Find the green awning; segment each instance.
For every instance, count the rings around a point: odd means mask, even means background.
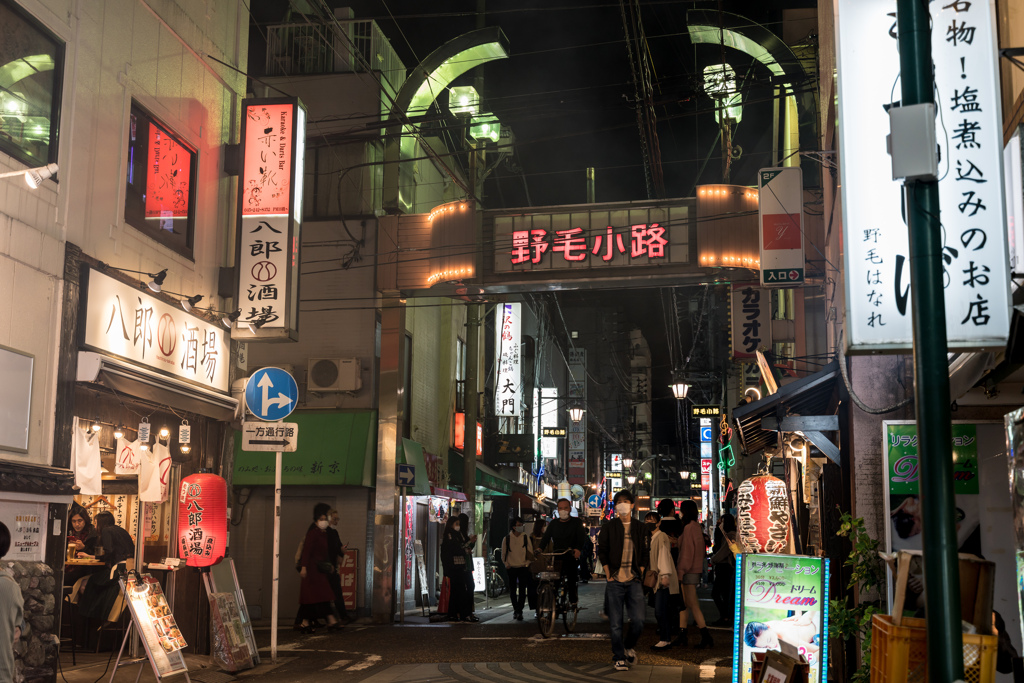
[[[476,466],[476,486],[487,490],[493,495],[511,495],[513,488],[513,484],[487,465],[477,459]],[[448,459],[449,481],[451,485],[458,486],[465,490],[463,473],[464,465],[464,459],[461,453],[449,449]]]
[[[415,441],[403,438],[397,461],[403,464],[412,465],[415,470],[415,484],[411,487],[407,487],[407,494],[420,495],[431,495],[430,485],[424,458],[422,445]]]
[[[351,412],[294,412],[286,421],[298,424],[298,447],[296,452],[283,454],[282,484],[287,485],[349,485],[371,487],[375,485],[377,411]],[[235,457],[232,485],[273,485],[275,454],[271,452],[242,452],[242,434],[235,432]]]

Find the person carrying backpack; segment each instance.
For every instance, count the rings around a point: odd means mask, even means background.
[[[525,532],[524,520],[517,516],[512,519],[510,533],[503,539],[501,547],[501,558],[508,573],[510,588],[510,597],[513,608],[513,619],[523,621],[523,608],[527,601],[531,610],[536,610],[536,589],[529,567],[530,562],[534,559],[532,539]]]

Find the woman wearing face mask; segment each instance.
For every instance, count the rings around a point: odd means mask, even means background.
[[[340,577],[340,568],[346,549],[340,538],[337,528],[340,517],[337,510],[331,509],[328,513],[328,519],[329,525],[326,531],[328,547],[328,560],[332,565],[332,572],[327,576],[334,595],[334,613],[344,625],[353,620],[349,617],[342,592]]]
[[[695,621],[700,630],[701,638],[698,649],[713,647],[713,640],[705,622],[703,614],[700,608],[696,590],[704,570],[706,551],[704,535],[698,520],[699,514],[695,502],[691,500],[684,500],[681,505],[683,532],[679,540],[679,556],[677,570],[681,583],[681,589],[685,607],[680,614],[680,634],[674,644],[686,644],[686,636],[688,625],[688,613],[692,613]]]
[[[659,517],[654,523],[654,528],[651,538],[650,567],[659,573],[659,581],[655,588],[654,603],[659,642],[652,646],[652,650],[662,650],[671,647],[671,640],[676,621],[676,602],[679,591],[679,583],[676,567],[672,560],[671,549],[674,540],[673,535],[678,535],[679,521],[672,517],[663,519]]]
[[[466,596],[467,585],[465,581],[466,565],[464,541],[461,528],[461,523],[458,516],[450,516],[446,522],[442,537],[441,548],[441,560],[445,579],[449,581],[450,591],[449,596],[448,617],[449,621],[468,621],[471,611],[467,608],[472,595]]]
[[[470,534],[471,528],[468,514],[461,512],[459,519],[465,554],[465,568],[464,579],[466,586],[466,615],[463,621],[480,622],[479,618],[474,614],[475,610],[475,582],[473,572],[473,553],[477,538],[477,534]]]
[[[313,523],[307,531],[304,541],[302,555],[300,561],[300,605],[299,614],[301,618],[299,630],[303,633],[314,633],[312,621],[323,617],[327,619],[329,631],[339,627],[338,620],[334,617],[332,604],[336,598],[328,576],[336,569],[329,555],[329,551],[327,535],[329,506],[319,502],[313,509]]]
[[[510,533],[503,539],[501,547],[501,556],[509,577],[510,597],[513,607],[513,618],[518,621],[523,621],[523,609],[528,599],[530,610],[536,610],[536,591],[528,565],[533,558],[533,547],[529,536],[525,535],[525,527],[522,518],[517,516],[513,518]]]

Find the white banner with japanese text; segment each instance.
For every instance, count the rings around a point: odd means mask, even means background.
[[[939,184],[943,246],[947,338],[950,349],[1004,348],[1008,334],[1010,306],[1009,264],[1003,195],[1001,100],[998,81],[994,2],[981,0],[930,3],[937,112],[936,135],[940,149]],[[906,202],[901,182],[892,180],[885,138],[890,131],[887,107],[900,99],[899,62],[895,5],[891,0],[839,0],[837,7],[838,83],[846,294],[846,342],[850,352],[908,351],[912,346],[909,246]]]
[[[139,289],[90,268],[87,272],[87,298],[83,340],[85,345],[95,350],[113,354],[138,364],[226,393],[229,389],[228,370],[230,359],[229,334],[224,328],[185,312],[181,307],[166,303]]]
[[[521,333],[521,303],[506,303],[501,305],[495,320],[497,326],[495,340],[495,357],[496,375],[494,412],[496,416],[503,417],[519,416],[522,412]]]

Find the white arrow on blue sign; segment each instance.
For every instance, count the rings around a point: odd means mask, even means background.
[[[588,507],[593,508],[600,508],[600,499],[598,494],[592,494],[588,499]]]
[[[246,380],[245,399],[249,410],[259,419],[266,421],[279,421],[285,419],[296,407],[298,396],[298,389],[294,378],[287,372],[279,368],[267,367],[256,371]]]
[[[712,429],[710,426],[706,426],[700,428],[700,440],[703,442],[708,442],[712,441]]]
[[[406,464],[398,464],[397,477],[399,486],[415,486],[415,469],[414,465]]]

